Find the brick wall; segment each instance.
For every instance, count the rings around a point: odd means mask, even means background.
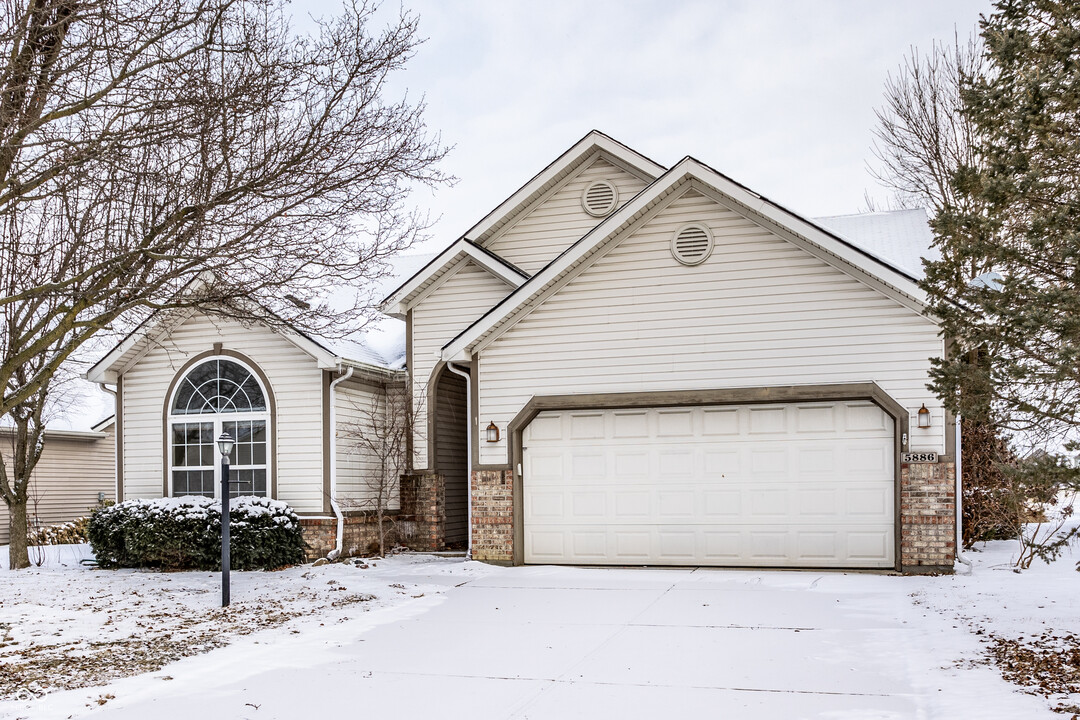
[[[415,550],[435,551],[445,549],[445,488],[442,476],[437,473],[403,475],[400,482],[400,502],[399,529],[404,543]]]
[[[955,555],[955,462],[940,462],[935,464],[901,464],[901,564],[904,572],[952,571]]]
[[[444,549],[444,528],[445,520],[444,489],[441,475],[435,474],[403,475],[400,486],[400,510],[384,516],[387,546],[404,545],[414,550],[431,551]],[[378,552],[377,519],[373,512],[355,512],[347,515],[344,520],[343,558]],[[336,546],[336,518],[301,518],[302,534],[307,545],[306,558],[310,561],[326,556]]]
[[[336,539],[336,520],[332,518],[301,518],[300,521],[303,538],[307,546],[305,550],[305,556],[308,561],[312,561],[321,557],[325,557],[335,547]]]
[[[513,491],[512,472],[508,470],[479,470],[472,473],[472,500],[473,508],[472,531],[472,555],[475,560],[497,562],[513,562]]]

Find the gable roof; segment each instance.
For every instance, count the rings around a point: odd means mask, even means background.
[[[321,369],[335,369],[341,366],[349,366],[381,376],[400,370],[405,364],[404,324],[395,319],[379,317],[357,332],[344,338],[328,338],[295,331],[273,330],[280,336],[313,358]],[[115,383],[119,371],[131,364],[152,348],[158,339],[190,318],[196,311],[161,311],[152,315],[135,328],[85,373],[84,377],[92,382]],[[391,261],[389,275],[373,280],[371,290],[379,297],[389,283],[397,282],[401,276],[414,273],[418,266],[429,264],[432,257],[428,254],[399,255]],[[335,301],[331,290],[331,304]]]
[[[852,242],[760,195],[701,162],[688,156],[562,253],[512,293],[443,347],[443,360],[468,360],[476,349],[483,347],[571,278],[593,262],[601,248],[636,224],[642,222],[668,198],[692,188],[747,217],[819,258],[864,282],[917,312],[925,312],[926,299],[913,273],[862,248]]]
[[[586,135],[516,191],[465,233],[463,237],[481,245],[529,205],[572,173],[587,160],[601,156],[646,181],[651,181],[663,174],[665,168],[623,144],[594,129]]]
[[[380,307],[385,313],[395,318],[404,319],[410,304],[465,259],[469,259],[492,274],[515,288],[519,287],[529,276],[524,271],[481,246],[466,239],[462,238],[449,246],[381,302]]]

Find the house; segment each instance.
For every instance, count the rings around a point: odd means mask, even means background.
[[[252,464],[237,466],[259,491],[289,502],[305,517],[311,541],[323,547],[365,522],[363,512],[340,511],[341,501],[363,499],[362,459],[342,452],[337,418],[396,383],[405,383],[414,405],[413,469],[402,481],[398,510],[419,546],[469,545],[475,559],[512,563],[879,568],[911,572],[951,570],[956,550],[956,421],[926,388],[931,360],[947,350],[918,283],[932,239],[922,210],[807,220],[689,156],[668,169],[598,132],[590,132],[388,295],[382,309],[404,326],[397,351],[356,357],[363,341],[339,350],[325,342],[200,316],[173,319],[134,334],[90,370],[89,379],[116,384],[123,497],[215,491],[207,443],[225,426],[250,434]],[[258,402],[227,408],[192,391],[206,381],[231,382]]]
[[[115,496],[115,424],[111,416],[88,427],[46,426],[41,456],[32,473],[28,491],[28,521],[31,528],[67,522],[89,515],[91,509],[104,500],[112,500]],[[11,457],[14,434],[9,427],[0,427],[0,453],[7,459]],[[8,544],[11,530],[6,521],[0,523],[0,545]]]

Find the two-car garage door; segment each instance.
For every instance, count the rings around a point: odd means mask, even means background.
[[[526,563],[641,565],[686,565],[886,568],[894,566],[894,431],[892,418],[871,402],[823,403],[542,412],[523,430],[523,471],[524,557]]]

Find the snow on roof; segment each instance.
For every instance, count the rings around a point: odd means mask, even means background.
[[[96,384],[74,377],[57,385],[51,393],[51,400],[47,405],[44,415],[46,431],[54,431],[84,433],[93,433],[104,429],[102,423],[114,416],[115,406],[113,397],[99,389]],[[9,417],[0,417],[0,428],[11,428],[12,423]]]
[[[345,359],[395,370],[404,368],[405,362],[405,322],[380,314],[359,331],[344,338],[328,338],[316,336],[308,336],[331,352]],[[365,294],[373,301],[383,298],[406,280],[414,275],[436,257],[436,253],[417,253],[398,256],[390,261],[389,272],[365,289]]]
[[[917,279],[925,278],[921,259],[938,260],[942,257],[939,251],[933,244],[933,237],[925,209],[917,209],[821,217],[811,219],[816,223],[888,264]]]

